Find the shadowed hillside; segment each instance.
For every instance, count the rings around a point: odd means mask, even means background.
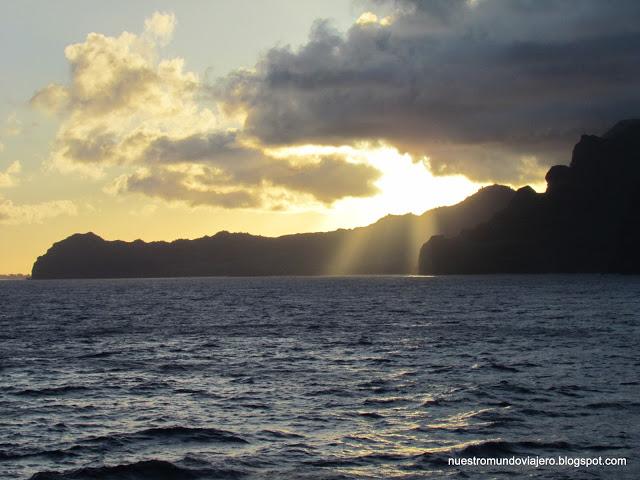
[[[463,228],[468,228],[485,221],[508,204],[515,193],[510,188],[494,185],[483,189],[456,205],[434,209],[420,215],[387,216],[367,227],[323,233],[296,234],[272,238],[239,233],[220,232],[213,236],[190,240],[177,240],[172,242],[106,241],[92,233],[73,235],[55,244],[34,263],[32,274],[33,279],[64,278],[136,277],[225,275],[311,275],[334,274],[399,274],[416,272],[419,249],[425,238],[435,234],[455,235]]]
[[[619,123],[601,137],[585,134],[574,148],[570,166],[553,166],[546,175],[547,189],[544,194],[537,194],[529,187],[520,188],[506,209],[487,222],[451,238],[446,233],[432,238],[423,247],[420,254],[420,272],[427,274],[485,273],[602,272],[640,273],[640,120],[627,120]]]

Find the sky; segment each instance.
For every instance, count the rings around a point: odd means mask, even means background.
[[[416,213],[460,201],[484,185],[498,183],[544,189],[544,173],[552,164],[569,162],[572,147],[583,133],[601,133],[618,120],[639,115],[640,105],[640,2],[621,0],[615,2],[554,0],[412,0],[126,1],[25,1],[0,3],[0,50],[3,66],[0,81],[0,273],[28,273],[35,258],[55,242],[77,232],[92,231],[107,239],[171,240],[211,235],[222,229],[270,236],[366,225],[387,214]]]

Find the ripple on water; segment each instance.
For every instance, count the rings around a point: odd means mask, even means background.
[[[46,479],[117,479],[318,478],[520,478],[521,471],[471,469],[447,465],[450,457],[531,455],[610,456],[635,458],[640,440],[640,353],[640,278],[596,276],[489,276],[485,277],[233,278],[0,282],[0,392],[0,469],[3,480]],[[626,469],[553,471],[538,469],[526,472],[532,478],[640,478],[640,466],[633,462]]]

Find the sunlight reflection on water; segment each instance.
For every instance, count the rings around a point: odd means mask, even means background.
[[[450,455],[500,456],[505,455],[634,456],[640,442],[639,340],[640,278],[596,276],[489,276],[477,277],[229,278],[3,282],[0,286],[1,389],[0,468],[8,479],[26,478],[43,471],[68,472],[55,478],[127,476],[134,478],[422,478],[459,477],[486,478],[489,470],[447,466]],[[632,463],[622,470],[587,470],[593,478],[637,478],[640,472]],[[538,478],[558,478],[558,470],[540,469],[526,473]],[[564,470],[565,475],[584,475],[586,470]]]

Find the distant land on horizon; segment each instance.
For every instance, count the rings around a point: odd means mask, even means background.
[[[547,191],[539,194],[530,187],[522,187],[517,192],[506,186],[496,185],[485,187],[456,205],[432,209],[421,215],[389,215],[366,227],[328,232],[286,235],[274,238],[222,231],[211,237],[170,242],[107,241],[93,233],[75,234],[55,244],[33,264],[33,279],[205,276],[210,275],[247,275],[413,274],[540,273],[638,273],[640,267],[640,120],[625,120],[617,124],[603,136],[584,135],[574,149],[571,164],[553,166],[546,175]]]
[[[485,187],[456,205],[435,208],[420,215],[389,215],[368,226],[327,232],[295,234],[276,237],[268,237],[222,231],[212,236],[191,240],[176,240],[172,242],[107,241],[93,233],[75,234],[55,244],[34,263],[32,274],[33,279],[69,278],[140,277],[230,275],[306,275],[345,274],[406,274],[417,273],[419,250],[424,241],[435,234],[455,235],[463,229],[471,227],[490,218],[510,202],[516,192],[508,187],[495,185]]]

